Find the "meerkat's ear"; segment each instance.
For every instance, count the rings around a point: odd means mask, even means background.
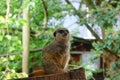
[[[54,37],[56,36],[56,31],[53,33]]]

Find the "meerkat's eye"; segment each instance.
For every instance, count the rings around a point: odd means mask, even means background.
[[[59,30],[58,32],[60,33],[64,33],[64,30]]]
[[[70,33],[68,32],[70,31],[66,30],[67,33]]]

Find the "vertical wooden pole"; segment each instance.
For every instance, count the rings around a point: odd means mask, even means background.
[[[29,7],[25,5],[28,5],[29,4],[29,0],[23,0],[23,19],[27,21],[25,25],[23,27],[22,37],[23,45],[23,51],[22,64],[22,72],[27,73],[29,73],[29,48],[30,34],[30,29],[29,16]]]

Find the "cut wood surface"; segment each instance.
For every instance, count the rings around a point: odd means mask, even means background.
[[[33,77],[24,78],[14,79],[11,80],[86,80],[85,74],[85,70],[82,68],[78,69],[72,70],[71,71],[63,73],[59,73],[55,74],[45,75]]]

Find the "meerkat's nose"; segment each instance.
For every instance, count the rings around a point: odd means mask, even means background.
[[[67,33],[65,32],[64,31],[63,36],[67,36]]]

